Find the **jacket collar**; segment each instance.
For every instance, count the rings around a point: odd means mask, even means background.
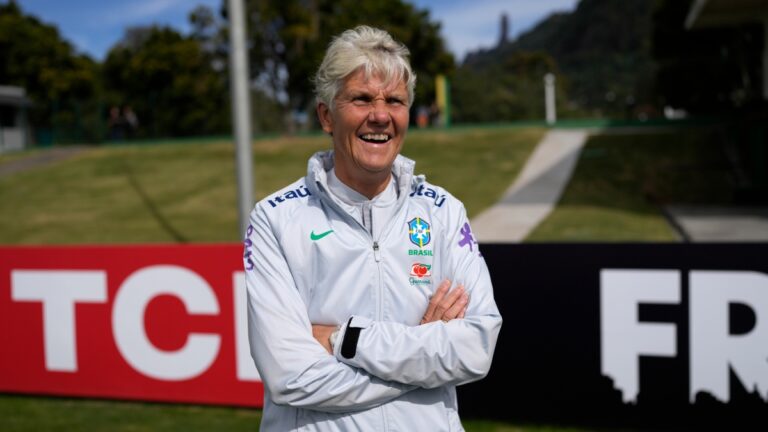
[[[306,185],[312,194],[319,197],[325,202],[333,204],[335,208],[339,206],[332,194],[328,193],[327,172],[334,166],[333,154],[333,150],[316,152],[309,160],[307,171],[307,178]],[[398,197],[396,206],[399,209],[405,201],[409,194],[417,188],[425,179],[423,175],[414,176],[413,172],[415,165],[415,161],[398,154],[392,166],[392,173],[395,179],[398,189]]]

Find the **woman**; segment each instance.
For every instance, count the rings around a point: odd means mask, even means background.
[[[363,26],[346,31],[332,41],[316,76],[317,112],[323,130],[332,137],[333,150],[312,155],[306,176],[256,204],[245,241],[245,263],[248,293],[249,340],[253,357],[265,385],[264,413],[261,425],[263,431],[463,431],[458,414],[455,386],[480,379],[488,373],[502,320],[494,301],[487,267],[473,238],[463,204],[446,191],[413,174],[414,162],[399,154],[405,139],[416,79],[408,61],[408,50],[381,30]]]

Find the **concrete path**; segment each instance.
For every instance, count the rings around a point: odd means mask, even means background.
[[[88,148],[84,146],[69,146],[65,147],[56,147],[27,157],[0,164],[0,178],[46,165],[72,157],[82,152]]]
[[[696,242],[768,242],[768,207],[729,207],[707,206],[675,205],[666,207],[666,211],[673,219],[675,227],[685,241]]]
[[[486,210],[471,220],[472,229],[478,242],[508,243],[521,242],[554,208],[569,180],[590,131],[582,129],[559,129],[549,131],[535,149],[519,176],[497,204]]]

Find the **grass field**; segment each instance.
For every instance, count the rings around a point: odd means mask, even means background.
[[[238,240],[235,167],[233,145],[225,140],[183,144],[173,143],[92,148],[73,158],[48,166],[0,178],[0,244],[135,243],[217,242]],[[501,129],[469,129],[456,132],[429,132],[415,131],[409,135],[403,154],[416,160],[416,173],[424,173],[431,182],[445,187],[464,202],[471,216],[495,202],[514,177],[544,132],[540,129]],[[259,140],[254,143],[255,191],[259,199],[306,174],[306,160],[315,152],[329,147],[329,139],[323,135]]]
[[[189,143],[163,143],[93,148],[62,162],[0,178],[0,244],[135,243],[215,242],[238,241],[233,145],[227,141],[201,140]],[[533,231],[526,241],[678,241],[677,235],[663,215],[662,205],[673,203],[729,203],[733,197],[733,181],[722,148],[707,129],[687,129],[638,134],[609,134],[590,137],[572,178],[554,212]],[[402,154],[417,160],[416,173],[424,173],[431,182],[445,187],[465,203],[470,217],[494,203],[514,179],[545,130],[541,128],[462,128],[450,131],[411,131]],[[259,199],[304,175],[308,156],[329,146],[328,137],[316,136],[264,139],[254,142],[255,189]],[[24,152],[0,156],[0,165],[25,157]],[[40,154],[39,149],[26,154]]]
[[[7,432],[67,431],[112,432],[200,432],[223,431],[232,432],[257,430],[260,419],[260,411],[255,409],[188,405],[179,405],[55,398],[0,395],[0,430]],[[522,425],[491,421],[470,420],[462,422],[467,432],[586,432],[586,429],[545,425]]]

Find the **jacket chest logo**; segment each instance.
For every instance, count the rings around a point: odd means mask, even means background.
[[[421,285],[430,285],[432,273],[431,272],[431,264],[417,263],[412,264],[410,273],[409,282],[412,286]]]
[[[433,256],[433,251],[430,249],[423,249],[431,242],[431,227],[428,221],[420,217],[416,217],[407,223],[408,231],[408,235],[410,242],[418,247],[418,249],[408,249],[408,256]]]
[[[428,245],[431,239],[431,231],[430,224],[422,218],[416,217],[408,222],[408,228],[409,238],[411,242],[421,248],[423,248]]]

